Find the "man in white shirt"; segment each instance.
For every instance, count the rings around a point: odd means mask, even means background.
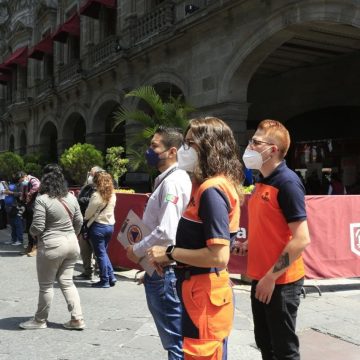
[[[154,190],[149,199],[143,217],[143,222],[152,232],[138,243],[127,248],[127,254],[130,260],[137,261],[146,255],[146,250],[155,245],[169,246],[175,244],[176,233],[179,220],[190,199],[191,189],[191,181],[186,171],[179,169],[177,165],[177,152],[182,144],[183,138],[181,131],[173,128],[159,127],[151,140],[151,144],[145,155],[149,165],[157,168],[161,174],[155,179]],[[155,270],[151,276],[145,273],[144,284],[148,307],[154,319],[164,349],[168,351],[168,360],[178,360],[183,359],[181,321],[181,304],[176,289],[176,279],[173,266],[169,265],[163,268],[163,276],[159,275]]]

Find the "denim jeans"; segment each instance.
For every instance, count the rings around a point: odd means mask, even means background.
[[[293,283],[276,285],[270,302],[269,304],[262,303],[255,298],[255,293],[257,281],[252,281],[251,296],[251,300],[254,325],[255,341],[262,354],[263,360],[300,360],[299,347],[299,340],[295,332],[297,312],[300,301],[301,290],[303,283],[303,278]]]
[[[23,220],[21,216],[16,215],[14,216],[9,216],[9,220],[11,227],[11,236],[12,242],[14,242],[18,241],[22,243],[23,243]]]
[[[111,238],[114,229],[114,225],[101,224],[94,221],[89,230],[90,238],[93,248],[98,264],[100,273],[99,275],[101,283],[107,284],[115,278],[112,265],[109,259],[107,252],[107,248]]]
[[[176,279],[174,271],[172,267],[165,267],[163,277],[154,272],[152,276],[145,275],[144,283],[147,302],[148,307],[152,315],[158,331],[164,349],[168,351],[168,360],[183,360],[182,342],[181,319],[182,308],[180,300],[177,293],[176,284]]]

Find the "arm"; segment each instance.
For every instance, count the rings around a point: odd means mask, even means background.
[[[276,281],[287,269],[302,253],[305,248],[310,244],[310,239],[307,222],[307,220],[290,223],[288,224],[293,237],[285,247],[277,261],[274,265],[258,283],[256,289],[256,297],[258,300],[267,304],[270,302]]]
[[[172,253],[172,257],[179,262],[198,267],[226,267],[230,257],[229,209],[229,205],[225,195],[215,188],[210,188],[203,192],[200,200],[199,215],[203,223],[205,237],[207,246],[199,249],[186,249],[176,247]],[[155,246],[150,250],[149,255],[150,261],[161,263],[169,260],[165,253],[166,248]]]
[[[172,253],[174,260],[191,266],[202,267],[206,268],[209,267],[216,267],[223,268],[227,266],[230,257],[229,246],[221,244],[217,245],[212,245],[204,248],[198,249],[190,249],[178,248],[176,247]],[[166,247],[158,246],[154,246],[148,252],[150,262],[163,263],[169,262],[169,258],[165,255]]]
[[[101,196],[96,192],[94,192],[91,197],[89,203],[89,204],[85,212],[84,219],[84,220],[88,220],[92,218],[96,213],[101,205],[103,204],[102,201]]]
[[[160,205],[158,212],[159,225],[147,236],[143,238],[140,242],[136,244],[130,249],[128,251],[132,251],[137,258],[140,258],[146,255],[146,250],[155,245],[161,245],[165,246],[171,244],[175,244],[176,233],[178,224],[182,214],[186,207],[190,196],[191,188],[188,189],[188,194],[184,194],[183,187],[178,184],[178,181],[166,181],[166,179],[159,189],[160,198],[156,198],[151,201],[158,201]]]
[[[29,231],[30,231],[31,235],[36,237],[40,236],[43,232],[45,228],[46,216],[46,210],[44,202],[37,198],[35,201],[34,207],[34,211],[33,220]]]
[[[38,192],[40,186],[40,182],[37,178],[33,177],[32,177],[30,181],[31,185],[31,187],[27,195],[28,198],[30,198],[37,192]]]
[[[74,196],[75,211],[73,217],[73,225],[75,232],[76,236],[77,235],[80,233],[81,227],[83,223],[83,217],[81,213],[79,205],[77,202],[76,198]]]

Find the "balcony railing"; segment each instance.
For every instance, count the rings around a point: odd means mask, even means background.
[[[78,60],[74,60],[68,64],[64,65],[59,68],[58,75],[58,79],[59,83],[62,83],[66,81],[71,80],[78,77],[81,72],[80,61]]]
[[[135,20],[134,23],[132,30],[131,28],[132,38],[134,44],[138,43],[167,29],[174,23],[175,19],[174,6],[172,1],[168,1],[160,5],[152,11]]]
[[[88,59],[87,68],[90,69],[95,65],[100,63],[106,59],[110,56],[115,52],[116,42],[116,37],[115,35],[105,39],[105,40],[98,44],[93,46],[89,51],[88,54]]]

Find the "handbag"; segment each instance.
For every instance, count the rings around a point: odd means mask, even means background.
[[[108,203],[106,203],[106,205],[98,212],[96,212],[92,218],[87,220],[84,220],[80,233],[81,233],[84,240],[89,240],[89,231],[91,226],[95,220],[106,207],[107,207]]]
[[[84,220],[83,224],[81,228],[80,234],[81,234],[84,240],[89,240],[89,233],[88,220]]]

